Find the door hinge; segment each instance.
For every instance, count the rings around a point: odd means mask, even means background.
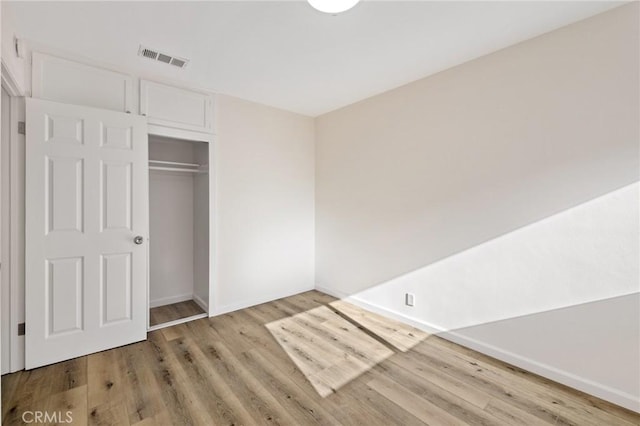
[[[25,323],[19,323],[18,326],[18,336],[22,336],[25,335]]]
[[[26,123],[23,121],[19,121],[18,124],[18,134],[26,135]]]

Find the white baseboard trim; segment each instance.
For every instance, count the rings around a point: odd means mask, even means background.
[[[488,343],[476,340],[454,331],[438,333],[439,336],[453,342],[472,349],[495,358],[557,382],[597,397],[636,412],[640,413],[640,402],[634,396],[608,386],[573,374],[549,365],[495,346]]]
[[[161,298],[149,301],[149,307],[152,308],[185,301],[194,299],[194,295],[191,293],[179,295]]]
[[[272,293],[258,297],[246,299],[235,303],[220,306],[216,306],[210,314],[210,316],[215,316],[224,314],[268,302],[287,297],[313,290],[314,290],[314,286],[311,286],[291,291]]]
[[[180,318],[176,320],[171,321],[160,324],[153,325],[146,329],[150,332],[158,330],[180,324],[184,324],[186,322],[192,321],[203,318],[207,318],[209,316],[205,313],[201,314],[191,315],[190,317]]]
[[[201,313],[187,317],[152,326],[148,327],[148,332],[150,332],[161,329],[184,323],[203,318],[207,318],[209,316],[205,313]]]
[[[193,299],[196,304],[197,304],[207,313],[209,312],[208,305],[208,303],[203,299],[197,295],[195,294],[193,294]]]
[[[610,387],[573,374],[549,365],[478,340],[467,337],[457,331],[448,331],[440,327],[369,302],[361,298],[320,286],[316,286],[316,290],[346,301],[360,307],[389,318],[397,320],[466,347],[534,373],[549,379],[589,394],[636,412],[640,412],[640,401],[632,395]]]

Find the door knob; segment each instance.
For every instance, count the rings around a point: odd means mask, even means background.
[[[136,236],[134,239],[134,243],[138,245],[141,245],[143,243],[144,239],[142,236]]]

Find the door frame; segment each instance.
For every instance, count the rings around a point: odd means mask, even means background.
[[[24,336],[18,336],[18,325],[24,322],[24,251],[19,248],[24,246],[24,234],[20,232],[24,227],[24,205],[19,202],[24,196],[24,188],[20,186],[24,179],[24,150],[25,136],[18,133],[18,121],[25,121],[24,91],[3,61],[1,65],[1,84],[10,97],[10,126],[9,149],[9,193],[0,193],[3,203],[3,211],[9,214],[9,245],[7,253],[2,254],[3,258],[9,260],[3,263],[3,275],[7,277],[9,282],[9,303],[2,301],[3,306],[9,309],[10,322],[9,327],[9,361],[8,372],[14,372],[24,369]]]
[[[208,160],[209,170],[208,174],[209,194],[208,200],[209,212],[209,287],[208,296],[207,317],[211,317],[219,314],[215,304],[217,289],[217,264],[216,237],[217,220],[216,203],[216,157],[216,138],[214,133],[204,133],[190,130],[174,128],[152,124],[148,124],[148,134],[158,136],[187,141],[208,143]],[[151,327],[148,318],[147,322],[149,331],[150,331],[194,320],[196,316],[194,316]],[[148,271],[147,278],[147,295],[150,295],[150,274]],[[149,301],[147,296],[147,311],[150,311]]]

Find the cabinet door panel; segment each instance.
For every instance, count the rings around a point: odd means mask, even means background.
[[[212,132],[213,112],[213,97],[209,94],[175,87],[159,83],[142,80],[140,84],[141,95],[140,104],[140,113],[148,117],[149,123],[163,126],[209,133]]]
[[[124,112],[132,111],[133,89],[133,79],[129,75],[45,54],[33,52],[32,79],[32,96],[35,98]]]

